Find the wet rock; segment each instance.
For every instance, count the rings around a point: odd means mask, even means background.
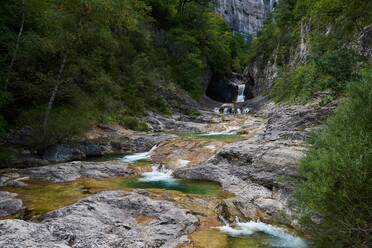
[[[205,163],[192,168],[182,168],[175,171],[175,176],[189,179],[210,180],[219,182],[225,190],[235,194],[235,198],[224,202],[220,210],[229,218],[235,215],[245,218],[259,218],[268,220],[276,214],[283,211],[291,215],[288,201],[293,191],[298,175],[298,161],[304,156],[305,150],[304,142],[308,136],[308,132],[316,127],[331,114],[335,106],[329,106],[318,109],[311,106],[276,106],[272,104],[266,104],[257,112],[260,116],[264,116],[268,119],[264,128],[256,133],[255,138],[226,145],[214,156]]]
[[[254,204],[258,206],[258,208],[264,211],[265,213],[270,215],[271,216],[273,215],[284,208],[283,203],[277,200],[268,198],[259,198],[254,201]]]
[[[96,157],[111,154],[144,152],[149,150],[154,146],[164,141],[174,139],[175,135],[159,134],[140,134],[130,133],[122,134],[118,131],[108,130],[103,127],[106,133],[108,132],[116,134],[114,137],[108,137],[89,140],[74,144],[57,144],[49,146],[43,151],[43,160],[56,163],[75,161],[83,160],[88,157]]]
[[[128,164],[124,162],[119,161],[99,162],[89,162],[81,161],[79,162],[74,162],[59,164],[45,166],[25,169],[21,169],[11,173],[6,173],[0,176],[0,182],[2,181],[7,182],[6,178],[12,178],[13,181],[18,178],[25,177],[36,180],[42,180],[54,182],[67,182],[76,180],[80,178],[105,178],[117,176],[127,176],[132,174],[135,172],[130,168],[128,168]]]
[[[3,217],[11,215],[18,213],[24,209],[22,200],[16,198],[18,195],[14,193],[4,192],[5,191],[0,191],[0,217]]]
[[[198,122],[194,120],[190,121],[191,120],[183,120],[185,116],[173,116],[169,118],[160,115],[155,113],[149,113],[149,114],[145,119],[146,122],[150,125],[152,130],[159,132],[160,131],[185,131],[200,132],[206,129],[207,125],[208,124],[202,123],[199,119]]]
[[[228,103],[235,101],[238,95],[238,86],[233,83],[232,80],[234,79],[226,78],[224,79],[212,79],[208,87],[206,92],[207,96],[216,101]]]
[[[64,162],[85,159],[86,155],[79,146],[75,145],[63,144],[55,144],[57,145],[52,145],[46,148],[44,152],[43,159],[47,160],[51,162]]]
[[[76,248],[87,247],[175,247],[181,242],[187,240],[186,235],[195,230],[198,224],[198,219],[192,215],[185,209],[168,202],[155,200],[140,194],[117,191],[107,191],[86,198],[72,205],[47,214],[41,218],[41,223],[30,223],[18,220],[12,220],[0,221],[0,246],[9,248],[18,247],[72,247]],[[136,216],[147,216],[151,221],[143,223],[137,223]]]

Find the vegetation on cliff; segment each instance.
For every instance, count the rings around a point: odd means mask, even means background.
[[[306,212],[305,224],[314,235],[317,247],[371,247],[371,229],[372,217],[371,213],[372,197],[372,68],[362,73],[362,78],[350,84],[346,92],[347,97],[338,109],[333,117],[329,119],[325,126],[312,140],[312,144],[306,157],[301,163],[300,172],[305,179],[297,193],[297,197],[302,208]],[[321,223],[316,224],[310,219],[316,215]]]
[[[372,214],[372,179],[372,69],[369,61],[361,55],[356,48],[356,39],[363,28],[372,22],[372,2],[359,0],[355,1],[341,0],[288,0],[279,2],[271,18],[267,21],[259,35],[253,42],[249,57],[250,62],[256,62],[262,69],[269,64],[276,64],[279,72],[272,89],[268,94],[276,101],[293,102],[308,102],[316,92],[327,91],[331,93],[321,104],[326,104],[342,96],[342,103],[338,108],[334,116],[329,119],[323,128],[312,137],[309,150],[300,167],[301,182],[296,197],[304,215],[303,224],[313,236],[316,247],[371,247]]]
[[[372,22],[372,2],[360,0],[355,1],[341,0],[288,0],[279,2],[271,17],[266,23],[258,36],[253,42],[248,61],[258,63],[261,68],[274,63],[278,67],[279,75],[271,92],[267,92],[277,101],[300,102],[307,102],[315,92],[328,90],[335,96],[342,95],[348,83],[358,78],[361,70],[366,65],[366,60],[356,52],[354,48],[357,35],[363,28]]]
[[[202,93],[204,75],[208,69],[217,75],[224,75],[233,69],[240,70],[244,61],[245,42],[239,35],[232,35],[228,26],[219,15],[214,14],[212,1],[157,0],[63,1],[17,0],[1,3],[0,16],[0,29],[2,34],[0,40],[0,83],[0,129],[5,132],[9,126],[31,126],[43,143],[59,141],[77,135],[95,123],[117,122],[126,125],[130,128],[143,128],[143,124],[134,119],[151,110],[168,115],[172,108],[165,96],[176,98],[181,87],[190,95],[197,99]]]

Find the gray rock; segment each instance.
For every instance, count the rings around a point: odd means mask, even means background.
[[[359,49],[363,55],[369,58],[371,62],[372,58],[372,24],[364,28],[362,32],[359,35],[358,41]]]
[[[5,191],[0,191],[0,217],[2,217],[12,215],[18,213],[24,209],[22,200],[16,198],[18,195],[14,193],[4,192]]]
[[[284,106],[278,107],[272,104],[267,104],[257,113],[268,118],[265,128],[257,134],[255,138],[226,145],[214,156],[205,163],[193,168],[183,168],[174,172],[175,176],[189,179],[210,180],[219,182],[225,190],[234,193],[236,197],[227,201],[220,205],[220,210],[230,220],[235,215],[248,219],[257,217],[257,213],[264,213],[264,219],[269,218],[282,211],[290,215],[289,200],[298,176],[298,162],[304,155],[305,150],[304,142],[307,138],[310,130],[317,126],[333,111],[334,107],[324,107],[318,110],[308,106]]]
[[[26,177],[30,179],[42,180],[54,182],[67,182],[76,180],[80,178],[105,178],[117,176],[127,176],[132,174],[135,172],[130,168],[129,168],[127,163],[120,161],[96,162],[90,162],[80,161],[78,162],[74,162],[59,164],[45,166],[25,169],[16,170],[12,173],[6,173],[0,176],[0,186],[2,181],[4,186],[5,186],[7,182],[16,180],[19,178]]]
[[[52,145],[46,148],[43,155],[43,159],[47,160],[51,162],[65,162],[85,159],[86,155],[81,149],[79,146],[66,144],[55,144],[57,145]]]
[[[22,247],[72,247],[76,248],[95,247],[129,247],[133,248],[140,247],[175,247],[181,242],[186,241],[186,235],[195,230],[198,224],[198,219],[191,214],[185,209],[168,202],[155,200],[140,194],[117,191],[107,191],[86,198],[72,205],[47,214],[41,218],[41,223],[29,223],[17,220],[0,221],[0,246],[9,248]],[[141,222],[136,220],[140,216],[146,216],[149,221]]]
[[[145,120],[151,127],[154,131],[185,131],[200,132],[206,129],[207,128],[207,124],[193,121],[188,121],[178,120],[183,118],[181,117],[183,116],[174,116],[170,118],[162,116],[158,114],[154,113],[149,113],[149,114],[145,119]],[[168,137],[171,138],[173,137]]]
[[[247,39],[252,35],[256,35],[263,25],[264,21],[268,15],[272,10],[276,1],[270,0],[261,1],[251,0],[238,1],[234,0],[217,0],[216,3],[217,7],[216,11],[224,17],[227,22],[231,24],[232,28],[235,32],[239,32],[243,34]]]

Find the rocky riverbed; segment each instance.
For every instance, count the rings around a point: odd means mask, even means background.
[[[223,116],[207,112],[196,120],[179,119],[170,125],[168,119],[150,115],[152,123],[158,123],[154,129],[163,129],[162,133],[150,134],[132,133],[128,136],[125,130],[121,130],[132,143],[136,143],[142,149],[132,149],[132,152],[143,152],[157,145],[151,152],[132,156],[140,161],[133,161],[121,156],[105,161],[79,161],[53,164],[21,169],[6,169],[0,172],[0,219],[0,247],[178,247],[246,247],[252,245],[259,247],[271,247],[270,239],[279,233],[279,239],[286,239],[284,247],[290,247],[291,236],[264,224],[247,224],[250,234],[230,228],[227,223],[240,225],[241,221],[261,221],[297,227],[296,213],[290,205],[290,201],[297,177],[297,165],[305,150],[304,142],[312,130],[316,129],[333,110],[334,106],[319,107],[316,103],[305,106],[277,106],[272,103],[265,103],[256,108],[248,115],[233,115]],[[89,134],[92,140],[108,133],[100,128]],[[109,139],[118,140],[114,135],[107,135],[105,144],[114,144]],[[215,227],[224,226],[231,232],[222,232]],[[231,233],[238,233],[238,237],[231,237]],[[259,235],[254,234],[259,226]],[[221,186],[211,183],[216,181]],[[124,147],[125,142],[120,138]]]

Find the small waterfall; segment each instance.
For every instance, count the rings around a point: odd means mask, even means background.
[[[304,240],[289,233],[285,229],[277,227],[258,221],[257,222],[253,221],[248,222],[244,223],[241,223],[237,220],[236,228],[232,227],[225,221],[221,215],[220,217],[221,221],[225,224],[221,227],[217,227],[220,231],[226,233],[231,236],[234,237],[250,236],[254,234],[259,232],[264,233],[272,237],[270,241],[270,247],[295,248],[307,248],[308,246]]]
[[[241,84],[237,86],[239,87],[238,92],[237,102],[240,103],[245,101],[245,96],[244,94],[246,85],[245,84]]]
[[[149,160],[153,152],[156,150],[157,146],[153,146],[150,151],[141,153],[137,153],[130,155],[125,156],[121,159],[124,161],[130,163],[134,163],[141,160]]]
[[[229,114],[229,108],[224,108],[224,113],[225,115]]]
[[[140,181],[145,182],[159,182],[161,181],[169,183],[176,183],[176,179],[172,176],[173,171],[166,168],[162,165],[157,165],[159,166],[152,166],[152,171],[150,172],[145,172],[141,175],[144,176],[138,180]]]

